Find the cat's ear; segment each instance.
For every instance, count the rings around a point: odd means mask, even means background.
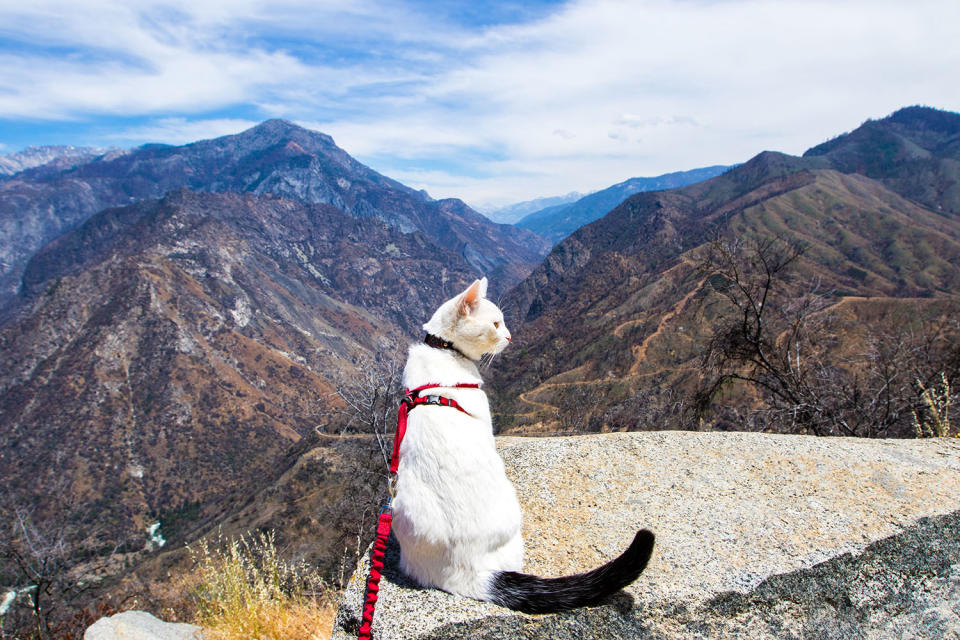
[[[487,294],[488,281],[486,277],[482,277],[478,282],[480,287],[479,294],[480,298],[486,298]]]
[[[461,314],[467,314],[475,308],[480,299],[485,297],[487,286],[487,280],[485,277],[474,281],[460,297],[459,310]]]

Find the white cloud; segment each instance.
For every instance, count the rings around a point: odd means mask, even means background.
[[[579,0],[529,23],[479,29],[401,3],[374,0],[259,3],[252,0],[170,0],[145,4],[105,0],[77,3],[60,0],[0,6],[0,33],[72,52],[55,58],[36,49],[0,55],[0,117],[69,118],[92,113],[175,116],[152,125],[169,141],[192,135],[188,114],[198,116],[197,135],[213,135],[234,125],[204,114],[233,105],[249,105],[267,116],[287,117],[332,134],[340,146],[382,172],[439,196],[502,203],[574,191],[588,192],[630,177],[745,160],[764,148],[798,153],[871,117],[881,117],[905,105],[921,103],[951,109],[960,109],[960,47],[955,46],[960,4],[955,1],[825,0]]]
[[[197,113],[244,101],[265,88],[301,81],[308,75],[300,63],[286,56],[259,52],[243,57],[211,53],[171,50],[155,62],[151,62],[145,67],[109,63],[93,68],[87,65],[60,63],[46,59],[16,59],[11,56],[0,56],[0,81],[4,86],[28,87],[0,94],[0,113],[5,117],[34,117],[65,118],[85,114],[139,115],[175,111]],[[38,73],[40,77],[31,81],[27,76]]]
[[[144,125],[120,130],[108,136],[111,140],[127,142],[134,144],[145,142],[159,142],[169,144],[184,144],[196,141],[235,134],[257,125],[257,121],[238,119],[220,119],[188,120],[184,118],[161,118]]]
[[[195,113],[240,104],[272,106],[273,111],[285,114],[307,107],[321,107],[361,87],[417,78],[403,71],[397,61],[371,65],[358,60],[336,60],[326,65],[286,50],[286,38],[310,32],[313,48],[324,47],[324,35],[339,36],[369,21],[365,38],[387,29],[384,20],[398,11],[384,11],[376,18],[370,3],[275,3],[268,14],[262,3],[170,0],[145,4],[99,0],[83,2],[49,1],[0,6],[0,35],[7,34],[33,46],[0,54],[0,117],[69,119],[86,114],[135,115],[172,112]]]
[[[960,5],[954,1],[894,2],[792,2],[762,3],[746,0],[707,3],[666,1],[573,3],[561,12],[537,23],[493,30],[474,46],[467,60],[439,75],[424,94],[428,97],[415,120],[459,133],[450,143],[450,152],[479,145],[497,149],[512,161],[480,165],[475,174],[491,177],[422,185],[439,195],[461,195],[486,200],[499,191],[517,198],[599,188],[630,176],[742,161],[766,148],[798,153],[835,134],[909,104],[925,103],[946,108],[960,107],[960,85],[955,81],[960,55],[953,32],[960,21]],[[364,118],[330,124],[342,145],[372,154],[387,154],[405,143],[394,136],[381,136],[383,121]],[[412,126],[405,149],[417,151],[423,147]],[[387,120],[400,123],[411,116],[402,113]]]

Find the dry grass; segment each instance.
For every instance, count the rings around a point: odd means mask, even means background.
[[[920,416],[915,410],[913,413],[913,424],[918,438],[929,437],[947,437],[951,431],[950,414],[952,399],[951,389],[946,375],[941,373],[939,386],[925,387],[921,381],[917,378],[916,383],[920,391],[920,397],[925,406],[924,416]],[[960,437],[959,431],[956,437]]]
[[[272,534],[258,534],[218,544],[213,550],[205,543],[193,553],[198,581],[194,591],[197,602],[197,624],[204,627],[205,638],[224,640],[314,640],[330,638],[335,610],[333,591],[307,564],[285,561],[278,556]]]

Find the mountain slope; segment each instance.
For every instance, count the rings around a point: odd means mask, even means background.
[[[402,346],[436,304],[471,281],[474,270],[459,254],[439,248],[420,233],[403,234],[373,218],[355,218],[328,204],[307,205],[286,199],[239,194],[199,194],[181,189],[162,199],[104,211],[40,251],[26,268],[25,303],[18,318],[0,330],[0,356],[6,364],[0,378],[0,478],[5,488],[4,501],[31,505],[36,519],[61,522],[73,552],[81,556],[114,547],[131,553],[144,548],[146,527],[153,521],[209,518],[235,504],[272,475],[285,450],[318,427],[332,428],[344,406],[334,390],[381,355],[388,360],[402,353]]]
[[[270,121],[241,134],[177,147],[153,145],[126,152],[114,152],[74,166],[53,161],[0,180],[0,380],[0,512],[29,514],[30,523],[62,539],[63,562],[76,580],[121,573],[156,549],[147,528],[175,544],[188,540],[273,491],[319,432],[372,431],[369,402],[385,402],[378,394],[435,307],[485,272],[502,288],[523,278],[546,249],[546,242],[529,232],[493,223],[455,199],[435,201],[358,163],[325,136],[279,121]],[[324,464],[309,466],[318,473],[309,499],[322,504],[347,491],[324,473]],[[316,533],[323,542],[356,536],[351,514],[321,524]],[[297,527],[308,537],[303,512],[269,498],[255,520],[296,514]],[[379,488],[378,467],[366,463],[354,485]],[[0,574],[6,585],[21,581],[9,555],[0,559]],[[328,574],[340,551],[309,545]],[[366,498],[356,497],[346,513],[366,514]],[[367,437],[366,458],[378,459],[377,439]]]
[[[530,270],[545,252],[547,244],[532,233],[493,223],[457,200],[435,201],[362,165],[333,143],[330,137],[280,120],[272,120],[239,134],[180,146],[150,145],[127,152],[114,152],[74,167],[45,166],[29,169],[0,183],[0,306],[15,294],[23,267],[36,250],[65,231],[73,228],[98,211],[146,199],[157,199],[178,188],[217,193],[230,192],[281,196],[307,203],[326,203],[358,217],[374,217],[403,232],[421,231],[436,244],[464,255],[477,273],[496,273],[506,285],[518,281],[509,274]]]
[[[657,414],[653,407],[689,402],[688,393],[700,374],[698,360],[711,333],[710,300],[716,296],[712,283],[697,272],[707,243],[719,237],[739,239],[781,237],[804,242],[808,250],[796,264],[797,282],[819,283],[819,289],[832,292],[834,306],[861,296],[912,300],[913,316],[940,312],[941,307],[917,300],[955,299],[960,286],[960,220],[942,213],[948,206],[911,200],[914,184],[905,178],[872,179],[858,171],[842,172],[833,167],[875,166],[885,176],[905,176],[896,160],[885,164],[870,156],[847,164],[820,152],[800,158],[766,152],[719,177],[681,189],[634,195],[602,219],[581,228],[555,247],[543,264],[509,295],[516,339],[494,372],[499,406],[508,428],[611,429],[636,428]],[[900,112],[877,127],[900,127],[902,140],[918,139],[929,125],[903,126]],[[949,150],[959,127],[941,132],[944,144],[932,148]],[[850,317],[872,317],[868,305],[857,302]],[[950,157],[931,152],[930,164],[950,163]],[[946,180],[936,193],[951,194],[956,184]]]
[[[636,193],[677,188],[715,177],[730,168],[725,166],[712,166],[683,172],[676,172],[650,178],[632,178],[603,190],[587,195],[572,203],[553,205],[532,213],[515,223],[519,227],[528,229],[556,243],[578,228],[603,216],[630,196]]]

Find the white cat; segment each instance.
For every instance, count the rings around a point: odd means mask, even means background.
[[[420,405],[409,411],[406,434],[401,444],[396,496],[393,505],[393,529],[401,547],[401,566],[407,574],[423,585],[528,612],[542,613],[595,604],[632,582],[645,567],[653,548],[654,535],[645,529],[637,533],[629,549],[612,562],[585,574],[549,579],[519,573],[523,564],[522,515],[514,488],[506,476],[502,460],[495,449],[489,406],[476,363],[482,355],[500,353],[512,339],[499,308],[486,299],[487,279],[476,280],[466,291],[441,305],[424,327],[428,335],[426,343],[411,346],[404,374],[404,386],[408,389],[437,386],[421,392],[437,403]],[[442,405],[440,397],[453,400],[460,408]]]

